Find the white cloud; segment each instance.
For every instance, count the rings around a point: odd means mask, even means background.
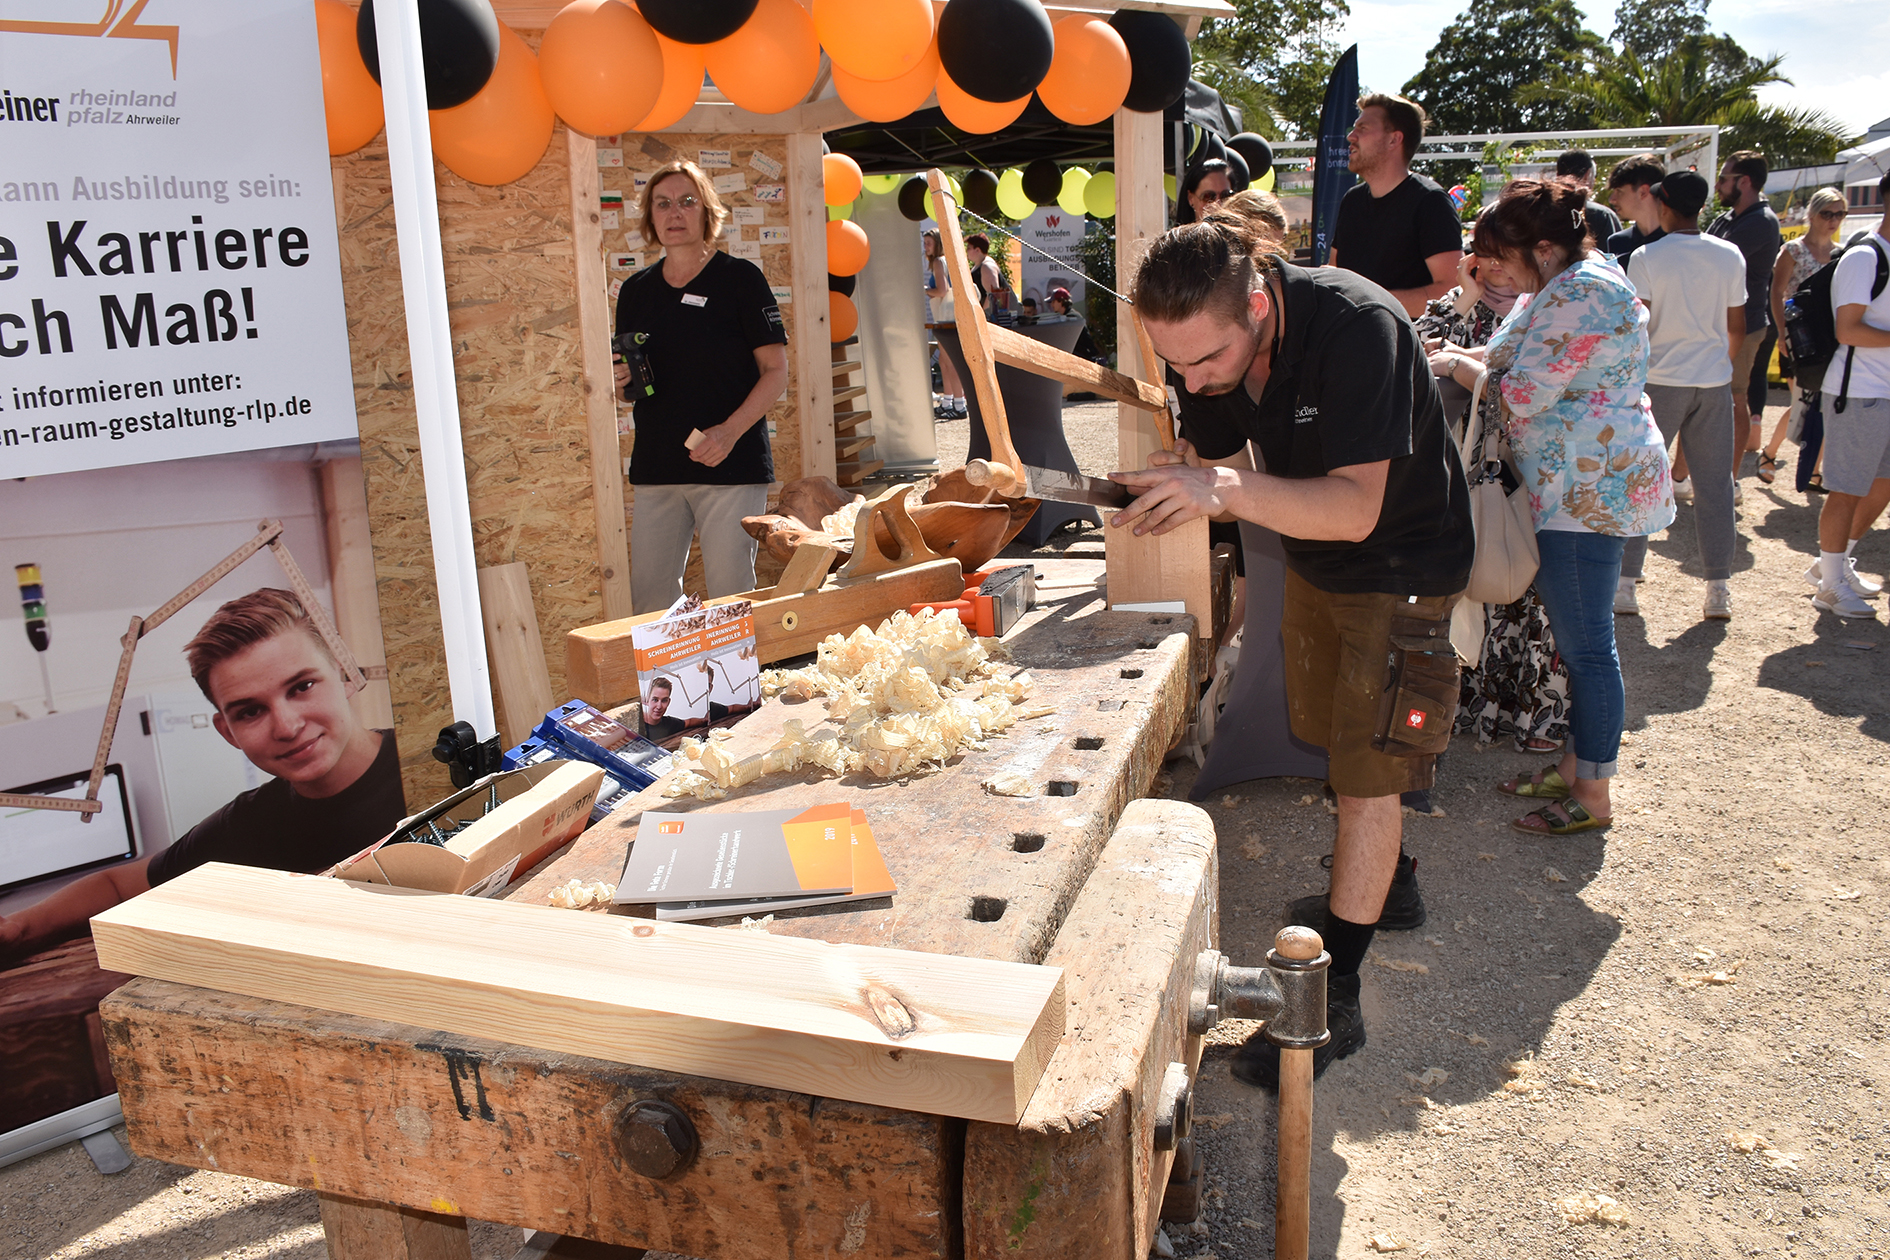
[[[1718,0],[1708,9],[1712,28],[1732,36],[1754,55],[1785,54],[1784,70],[1794,85],[1772,87],[1761,94],[1764,101],[1825,110],[1858,133],[1890,113],[1890,72],[1882,71],[1883,56],[1859,50],[1882,49],[1890,42],[1890,11],[1874,0],[1829,0],[1814,7],[1791,0]],[[1359,43],[1361,81],[1371,89],[1396,91],[1422,68],[1424,58],[1443,28],[1468,7],[1468,0],[1354,0],[1343,41]],[[1614,6],[1606,0],[1581,5],[1590,28],[1605,36],[1612,29]]]

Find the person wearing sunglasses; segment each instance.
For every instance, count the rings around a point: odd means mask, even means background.
[[[1218,204],[1232,195],[1231,167],[1224,159],[1214,158],[1189,167],[1184,176],[1176,206],[1176,224],[1182,224],[1199,221]]]
[[[1337,215],[1328,264],[1356,272],[1388,291],[1412,319],[1423,314],[1428,303],[1455,288],[1464,232],[1448,194],[1435,182],[1409,168],[1422,140],[1427,120],[1422,107],[1402,97],[1373,92],[1360,98],[1358,118],[1347,137],[1349,169],[1361,180],[1343,195]]]
[[[1805,234],[1785,243],[1774,265],[1770,301],[1775,328],[1784,329],[1784,302],[1809,277],[1837,255],[1837,238],[1848,211],[1844,192],[1828,187],[1815,190],[1808,205]],[[1809,489],[1820,449],[1823,427],[1817,401],[1825,366],[1801,367],[1792,363],[1788,354],[1781,354],[1781,365],[1787,378],[1794,380],[1790,409],[1776,424],[1758,459],[1757,475],[1762,483],[1771,484],[1779,467],[1778,452],[1788,433],[1795,433],[1801,448],[1797,486],[1801,493]]]
[[[692,539],[700,537],[707,598],[752,590],[757,542],[742,528],[742,518],[763,513],[774,471],[764,416],[788,385],[785,322],[761,267],[716,248],[729,215],[707,175],[693,162],[676,160],[653,173],[644,189],[640,226],[645,243],[663,250],[662,260],[631,277],[619,292],[616,328],[619,343],[631,334],[647,364],[632,387],[630,366],[615,364],[618,397],[633,404],[636,435],[628,479],[636,489],[630,524],[632,601],[636,613],[661,611],[679,599]]]

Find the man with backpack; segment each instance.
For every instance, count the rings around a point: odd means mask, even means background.
[[[1826,369],[1822,398],[1825,420],[1824,484],[1829,492],[1819,517],[1820,587],[1813,601],[1817,608],[1846,617],[1874,617],[1876,611],[1853,587],[1848,570],[1853,541],[1849,538],[1854,518],[1873,519],[1890,501],[1890,213],[1889,209],[1874,234],[1844,251],[1828,278],[1834,336],[1839,349]],[[1879,183],[1880,198],[1890,197],[1890,174]]]

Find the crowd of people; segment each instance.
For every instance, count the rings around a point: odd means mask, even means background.
[[[1606,830],[1626,708],[1615,618],[1636,615],[1648,540],[1693,508],[1706,619],[1729,621],[1744,459],[1762,484],[1774,483],[1786,437],[1799,442],[1798,488],[1822,494],[1818,559],[1807,573],[1819,611],[1869,618],[1879,586],[1857,571],[1852,551],[1890,499],[1890,222],[1847,243],[1834,239],[1846,205],[1836,189],[1813,196],[1806,234],[1788,244],[1764,193],[1768,164],[1759,152],[1732,153],[1715,179],[1644,154],[1615,164],[1599,205],[1591,156],[1564,153],[1553,176],[1511,180],[1478,215],[1467,251],[1453,206],[1439,185],[1411,169],[1427,120],[1408,99],[1366,95],[1348,143],[1356,183],[1340,204],[1328,266],[1307,269],[1288,262],[1269,194],[1225,190],[1212,170],[1184,182],[1174,227],[1150,247],[1132,292],[1177,399],[1182,440],[1140,472],[1114,474],[1137,495],[1110,525],[1160,534],[1200,515],[1277,531],[1287,561],[1281,626],[1287,714],[1294,737],[1326,749],[1338,820],[1328,893],[1294,902],[1288,918],[1320,928],[1330,954],[1328,1028],[1315,1072],[1365,1045],[1357,972],[1374,933],[1424,922],[1413,857],[1403,850],[1399,801],[1426,792],[1453,729],[1560,758],[1496,787],[1524,802],[1513,828],[1545,839]],[[1497,481],[1527,502],[1537,556],[1529,591],[1512,604],[1459,608],[1479,545],[1466,503],[1468,480]],[[1792,411],[1767,439],[1761,424],[1774,345],[1795,385]],[[1266,1088],[1277,1083],[1278,1051],[1258,1036],[1236,1056],[1235,1076]],[[1465,614],[1483,630],[1462,676],[1450,643]],[[1498,468],[1481,458],[1487,438],[1507,451]],[[1723,211],[1703,228],[1700,217],[1715,193]]]

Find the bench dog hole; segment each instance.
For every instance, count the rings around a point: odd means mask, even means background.
[[[1043,849],[1047,838],[1042,833],[1015,833],[1012,839],[1012,847],[1015,852],[1024,853],[1034,853]]]
[[[1140,669],[1124,669],[1119,672],[1119,677],[1123,679],[1138,679],[1142,677],[1144,671]]]
[[[1092,751],[1099,750],[1103,747],[1104,741],[1101,737],[1079,737],[1074,740],[1073,746],[1075,750],[1084,751]]]
[[[1165,616],[1159,617],[1152,617],[1149,624],[1156,625],[1165,625],[1172,624],[1173,618]]]
[[[1053,780],[1046,783],[1046,795],[1054,797],[1071,797],[1076,794],[1079,786],[1077,782],[1073,781]]]
[[[996,922],[1001,919],[1007,907],[1006,898],[979,895],[973,898],[968,917],[974,921],[984,923]]]
[[[1139,640],[1137,644],[1138,648],[1144,650],[1153,650],[1159,646],[1158,642],[1154,640]]]

